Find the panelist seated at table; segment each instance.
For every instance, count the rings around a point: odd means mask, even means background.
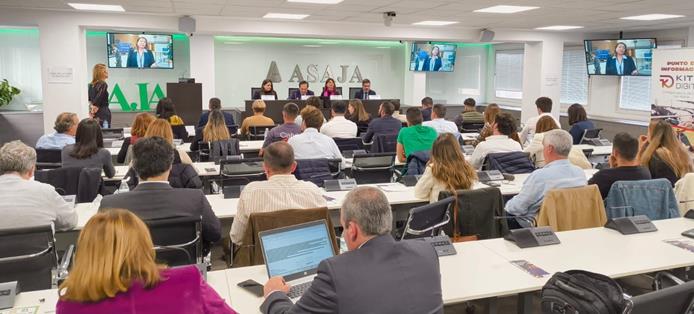
[[[309,83],[306,81],[301,81],[299,84],[299,88],[291,93],[288,98],[290,100],[302,100],[302,98],[304,98],[308,96],[314,96],[314,92],[310,90],[309,89]]]
[[[418,241],[395,241],[391,235],[392,221],[392,211],[385,194],[375,187],[357,187],[346,195],[340,214],[341,225],[345,228],[342,234],[349,252],[323,260],[318,266],[317,273],[310,287],[294,305],[287,295],[290,288],[281,277],[271,277],[264,287],[265,300],[261,306],[262,314],[314,313],[443,313],[440,270],[438,257],[430,244]]]
[[[115,208],[126,208],[134,213],[144,220],[152,220],[179,217],[202,217],[202,235],[204,251],[208,251],[212,244],[221,238],[220,222],[214,213],[202,190],[181,188],[175,190],[168,181],[174,158],[174,149],[170,143],[159,137],[150,137],[139,140],[133,147],[133,167],[140,179],[139,185],[129,192],[105,196],[100,203],[100,211]]]
[[[208,106],[208,111],[202,113],[197,125],[198,128],[204,127],[207,123],[209,117],[209,113],[214,110],[219,110],[223,112],[225,123],[228,126],[236,125],[235,124],[232,114],[228,112],[222,111],[221,100],[218,98],[214,97],[209,99]],[[229,130],[235,134],[236,130],[235,128]]]
[[[61,153],[62,167],[83,167],[103,169],[106,177],[111,178],[115,175],[115,167],[113,166],[111,153],[103,147],[103,140],[101,128],[97,120],[88,118],[82,120],[78,125],[76,133],[76,140],[75,144],[65,146]]]
[[[332,96],[342,95],[341,94],[337,88],[334,79],[330,78],[329,77],[326,81],[320,96],[323,98],[329,98]]]
[[[0,213],[2,213],[2,220],[0,220],[0,229],[15,228],[53,224],[56,230],[69,230],[75,227],[77,223],[77,214],[72,205],[67,203],[56,191],[53,186],[33,180],[36,161],[36,153],[34,149],[17,140],[4,144],[0,149]]]
[[[293,173],[296,168],[295,156],[292,147],[285,142],[281,141],[272,144],[264,149],[263,160],[263,168],[268,179],[267,181],[252,182],[245,186],[239,197],[236,214],[230,230],[230,239],[236,245],[242,245],[250,215],[254,213],[271,212],[289,209],[309,209],[327,207],[327,203],[320,189],[314,184],[310,182],[297,180]]]
[[[373,119],[369,124],[366,132],[362,138],[365,143],[369,143],[372,142],[374,136],[386,134],[398,134],[403,124],[397,119],[393,117],[394,111],[395,111],[394,106],[391,102],[385,100],[379,107],[379,118]]]
[[[609,158],[609,164],[610,168],[602,169],[596,173],[589,179],[588,184],[596,184],[600,191],[602,198],[606,198],[613,184],[618,181],[651,180],[651,174],[647,167],[641,166],[637,158],[639,142],[636,138],[625,132],[621,132],[616,134],[612,142],[612,152]]]
[[[567,131],[558,129],[545,132],[543,140],[543,151],[545,163],[544,167],[536,170],[528,176],[524,182],[519,194],[515,196],[505,204],[505,210],[509,215],[516,216],[536,216],[547,192],[556,189],[579,187],[586,185],[586,177],[584,171],[580,168],[571,164],[568,159],[569,154],[572,146],[572,137]],[[524,220],[518,219],[509,219],[509,228],[529,227]]]
[[[367,100],[371,97],[368,96],[377,95],[375,91],[370,88],[371,87],[371,83],[369,79],[365,79],[363,80],[362,81],[362,89],[356,92],[354,98],[357,99],[363,100]]]
[[[254,100],[259,99],[263,99],[263,101],[265,97],[274,98],[274,100],[277,100],[278,98],[276,91],[274,89],[273,83],[270,79],[266,79],[262,81],[261,90],[254,93],[252,99]]]
[[[112,209],[95,215],[90,219],[80,233],[74,263],[70,270],[70,275],[60,286],[60,296],[56,308],[56,314],[131,313],[203,314],[207,313],[232,314],[236,313],[214,289],[207,284],[195,265],[176,268],[169,268],[156,262],[153,242],[147,227],[136,215],[126,209]]]

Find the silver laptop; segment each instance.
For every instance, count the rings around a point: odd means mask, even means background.
[[[265,231],[259,233],[263,255],[266,262],[268,277],[283,276],[285,281],[290,285],[289,298],[296,302],[310,286],[316,274],[319,263],[325,259],[333,257],[335,252],[325,219],[311,222]]]

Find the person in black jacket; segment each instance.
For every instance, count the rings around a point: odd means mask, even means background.
[[[189,135],[185,127],[185,122],[176,113],[175,106],[170,98],[166,97],[161,99],[160,99],[156,107],[156,111],[157,117],[163,119],[167,120],[171,126],[174,138],[175,139],[188,140]]]
[[[637,139],[624,132],[617,133],[613,140],[613,149],[609,161],[610,168],[602,169],[593,175],[587,184],[596,184],[600,191],[602,198],[606,198],[614,182],[620,181],[649,180],[652,178],[648,168],[641,165],[637,157],[639,144]]]
[[[274,89],[272,81],[270,79],[266,79],[262,81],[262,83],[261,90],[254,93],[253,98],[252,96],[252,100],[261,99],[263,95],[269,95],[273,96],[276,101],[278,98],[276,91]]]
[[[88,87],[88,99],[90,103],[90,116],[98,120],[101,127],[104,128],[109,128],[111,125],[111,112],[109,108],[109,98],[108,85],[105,80],[108,78],[108,73],[106,65],[100,63],[93,66],[93,78]]]

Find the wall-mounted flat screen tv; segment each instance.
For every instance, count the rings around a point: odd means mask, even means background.
[[[157,69],[174,69],[173,48],[173,37],[169,34],[118,33],[107,33],[107,47],[108,67],[113,68]]]
[[[413,43],[410,61],[410,71],[453,72],[456,58],[456,52],[457,46],[449,44],[425,43]]]
[[[584,42],[587,70],[589,75],[635,76],[650,76],[652,71],[652,59],[653,51],[657,46],[655,38],[646,38],[642,39],[625,39],[603,40],[585,40]]]

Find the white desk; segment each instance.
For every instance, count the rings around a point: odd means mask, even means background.
[[[595,156],[606,156],[611,154],[612,152],[612,145],[606,146],[597,146],[585,144],[581,144],[577,145],[573,145],[576,147],[582,150],[587,149],[591,149],[593,150],[592,155]]]

